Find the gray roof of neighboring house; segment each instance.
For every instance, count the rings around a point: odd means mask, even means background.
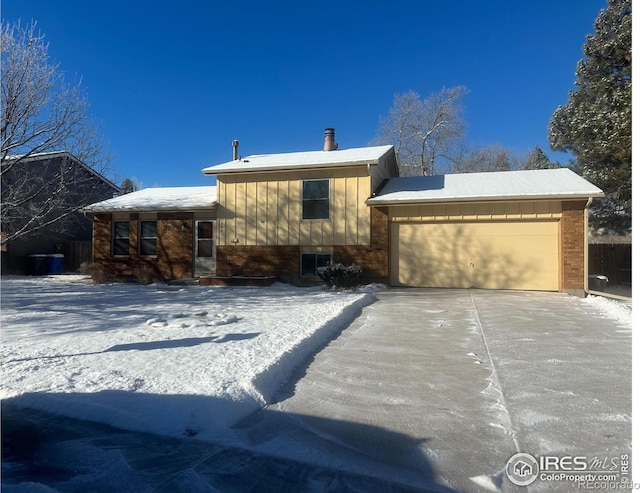
[[[120,192],[119,186],[112,182],[112,181],[68,151],[53,151],[29,154],[11,155],[6,157],[6,161],[13,161],[20,160],[23,162],[37,161],[47,159],[52,159],[58,157],[68,157],[81,166],[94,176],[113,188],[116,192]]]
[[[486,200],[575,199],[603,197],[603,191],[567,168],[476,173],[392,178],[366,203],[372,205],[387,205],[419,203],[455,202]]]
[[[110,212],[143,212],[166,211],[186,211],[209,210],[214,209],[217,203],[217,197],[216,186],[198,186],[196,187],[177,187],[151,188],[140,190],[90,205],[82,209],[83,212],[93,213]]]
[[[201,171],[206,175],[213,175],[229,173],[287,170],[310,168],[322,168],[376,164],[388,153],[393,151],[393,145],[385,145],[329,151],[314,151],[256,155],[252,155],[228,162],[205,168]]]

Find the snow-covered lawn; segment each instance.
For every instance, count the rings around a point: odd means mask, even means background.
[[[221,288],[120,284],[95,285],[82,276],[50,276],[42,278],[12,277],[2,278],[2,303],[0,360],[1,368],[0,397],[59,414],[107,423],[121,428],[177,436],[196,436],[200,439],[224,440],[229,436],[229,427],[269,401],[290,376],[294,369],[353,319],[361,308],[373,302],[374,296],[366,293],[343,293],[278,285],[268,288]]]

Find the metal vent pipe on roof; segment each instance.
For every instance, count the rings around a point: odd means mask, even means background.
[[[335,128],[325,128],[324,147],[324,151],[332,151],[337,149],[337,144],[335,141]]]
[[[232,155],[232,159],[234,160],[238,160],[239,158],[238,150],[239,146],[239,141],[235,139],[232,142],[232,150],[233,148]]]

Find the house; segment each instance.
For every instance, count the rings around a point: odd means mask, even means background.
[[[364,279],[398,286],[549,290],[584,294],[586,283],[585,255],[588,207],[592,200],[602,196],[602,191],[568,169],[536,170],[419,177],[399,177],[393,146],[379,146],[336,150],[333,129],[326,129],[324,150],[238,157],[234,141],[234,160],[204,169],[203,174],[217,177],[215,204],[215,275],[218,279],[271,277],[294,283],[316,279],[316,268],[330,263],[357,264],[363,268]],[[113,262],[117,232],[112,219],[96,215],[95,260]],[[140,229],[129,217],[129,257],[137,261],[134,237]],[[190,233],[181,240],[192,249],[197,236]],[[164,255],[162,262],[175,263],[172,255]],[[188,269],[184,268],[171,272],[186,274]],[[158,244],[162,235],[158,226]],[[111,233],[110,243],[104,240]]]
[[[2,255],[2,273],[22,274],[30,270],[30,261],[34,254],[65,254],[64,265],[65,270],[76,270],[83,259],[82,252],[86,251],[86,260],[90,259],[90,250],[92,235],[92,223],[77,210],[89,204],[112,197],[121,191],[116,185],[69,152],[61,151],[19,156],[10,156],[2,160],[2,236],[3,240]]]
[[[174,187],[145,189],[93,204],[83,209],[84,213],[93,219],[93,261],[103,268],[108,278],[133,277],[143,265],[162,279],[179,279],[216,274],[215,226],[216,222],[216,186],[199,187]]]

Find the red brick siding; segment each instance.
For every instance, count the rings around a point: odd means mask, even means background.
[[[193,276],[193,256],[194,248],[193,213],[159,213],[157,217],[158,225],[158,249],[157,254],[158,268],[165,279],[179,279]]]
[[[140,267],[145,266],[153,270],[160,278],[167,280],[184,278],[193,276],[193,213],[158,213],[157,218],[158,247],[156,257],[141,257],[138,253],[138,230],[139,214],[133,213],[129,214],[130,228],[129,257],[115,257],[111,255],[112,214],[95,214],[94,219],[94,237],[93,241],[94,255],[94,263],[103,267],[108,277],[119,278],[134,277]]]
[[[216,275],[221,276],[275,276],[285,278],[299,276],[299,266],[300,246],[293,246],[237,245],[235,246],[218,246],[216,256]]]
[[[387,283],[389,272],[389,231],[388,208],[384,207],[376,208],[371,208],[371,244],[368,246],[361,246],[351,245],[345,246],[337,245],[333,247],[333,259],[335,263],[342,263],[348,265],[354,263],[360,265],[363,269],[363,279],[370,282],[374,281]]]
[[[567,291],[580,290],[584,289],[584,263],[585,257],[584,244],[585,240],[584,235],[584,210],[586,203],[585,201],[574,201],[572,202],[564,202],[563,207],[561,223],[561,267],[562,271],[561,286],[561,291]]]

